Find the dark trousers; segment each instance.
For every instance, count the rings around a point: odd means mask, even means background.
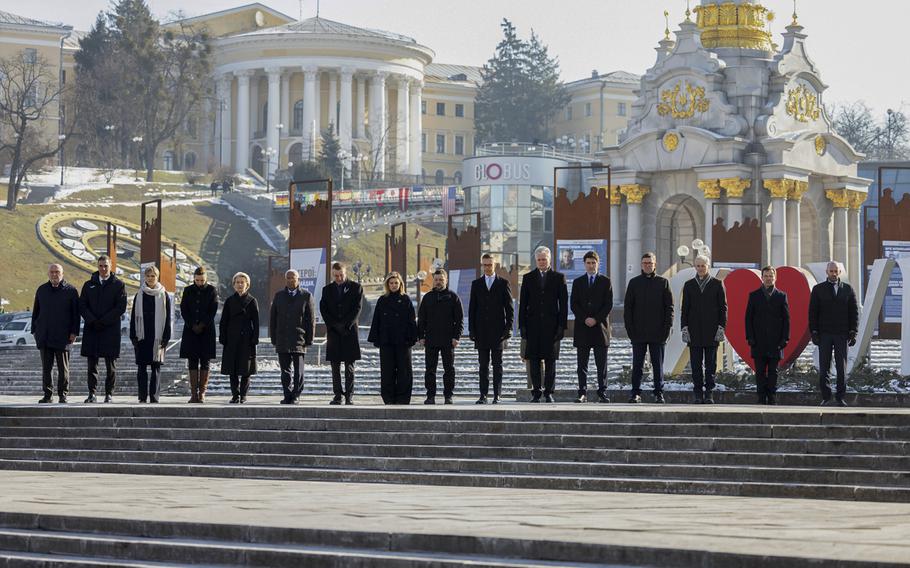
[[[161,363],[152,363],[148,365],[138,365],[138,372],[137,376],[138,386],[138,397],[140,402],[144,402],[148,400],[151,402],[159,402],[159,382]],[[151,374],[149,375],[148,367],[151,367]]]
[[[333,392],[335,396],[347,396],[349,397],[353,395],[354,377],[354,371],[355,365],[353,361],[331,361],[331,367],[333,386]],[[344,388],[342,388],[341,373],[341,366],[343,362],[344,368]]]
[[[693,383],[695,392],[701,393],[703,388],[705,392],[714,391],[717,362],[717,346],[689,346],[690,359]]]
[[[66,397],[68,393],[69,379],[69,356],[70,354],[68,350],[59,350],[48,348],[41,348],[40,353],[42,365],[42,370],[43,392],[46,398],[53,396],[53,384],[52,373],[55,362],[57,366],[57,379],[58,395],[62,397]]]
[[[836,399],[842,399],[846,392],[846,385],[845,370],[848,348],[846,335],[822,333],[820,337],[819,349],[819,376],[821,393],[825,400],[830,400],[832,393],[829,378],[832,355],[833,351],[836,374]]]
[[[591,347],[577,347],[577,362],[578,396],[586,395],[587,389],[588,369],[589,357],[593,348],[595,364],[597,373],[597,392],[601,394],[605,393],[606,383],[608,347],[605,345],[598,345]]]
[[[644,361],[646,350],[650,355],[653,377],[653,393],[656,395],[662,393],[663,389],[663,375],[664,343],[632,343],[633,357],[631,377],[633,395],[640,395]]]
[[[188,369],[193,371],[198,370],[202,370],[206,371],[210,370],[210,360],[205,358],[189,357],[188,360]]]
[[[532,386],[532,395],[535,399],[541,397],[541,387],[543,387],[543,395],[552,395],[555,389],[556,361],[554,357],[541,359],[530,359],[530,370]],[[541,362],[543,362],[543,373],[541,373]]]
[[[503,353],[502,349],[494,348],[478,348],[479,362],[479,378],[480,394],[484,397],[488,396],[489,388],[489,382],[490,364],[492,360],[493,376],[493,391],[494,397],[499,397],[501,393],[501,389],[503,373],[502,357]]]
[[[105,391],[105,395],[112,395],[116,384],[116,363],[117,359],[112,357],[103,357],[106,366]],[[95,394],[99,380],[98,369],[99,357],[88,356],[87,360],[88,376],[87,380],[88,384],[88,390],[90,394]]]
[[[250,385],[250,376],[245,376],[241,377],[237,375],[230,375],[229,381],[232,397],[240,397],[245,399]]]
[[[425,349],[425,385],[427,397],[432,398],[436,396],[437,384],[436,377],[439,357],[441,353],[443,365],[443,378],[444,398],[450,398],[453,396],[455,384],[454,348],[450,346],[446,347],[439,347],[427,346]]]
[[[776,393],[777,389],[778,372],[779,358],[754,357],[755,364],[756,382],[757,391],[759,398],[762,402],[766,401],[767,397]]]
[[[411,348],[406,345],[382,345],[379,350],[380,354],[381,388],[381,396],[384,404],[409,404],[413,386],[413,375],[411,363]]]
[[[283,389],[284,398],[287,400],[299,398],[303,387],[303,369],[304,365],[302,353],[278,353],[281,381]]]

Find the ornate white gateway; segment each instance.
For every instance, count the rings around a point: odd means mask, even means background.
[[[806,37],[795,13],[778,48],[769,30],[770,12],[758,2],[737,0],[720,3],[703,0],[695,10],[696,22],[687,15],[672,41],[668,32],[657,48],[657,61],[642,77],[629,124],[618,146],[606,148],[600,158],[612,166],[613,195],[622,200],[619,222],[626,242],[615,244],[612,272],[626,276],[615,280],[622,290],[627,279],[637,274],[642,251],[656,250],[661,271],[678,262],[677,248],[697,238],[716,250],[747,234],[755,237],[754,263],[798,266],[834,258],[845,263],[849,280],[860,283],[860,208],[871,180],[857,178],[857,163],[862,157],[833,130],[823,104],[824,84],[806,49]],[[723,243],[711,243],[716,224],[727,231]]]

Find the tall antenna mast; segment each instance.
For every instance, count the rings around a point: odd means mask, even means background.
[[[319,18],[320,8],[320,0],[317,0],[317,5],[316,18]]]

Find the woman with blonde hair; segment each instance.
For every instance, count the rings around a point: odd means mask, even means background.
[[[160,371],[167,345],[171,337],[171,298],[159,280],[160,272],[155,266],[148,266],[144,271],[144,280],[133,300],[129,336],[134,348],[137,367],[138,397],[140,403],[159,403],[159,385]],[[148,367],[151,367],[151,376],[149,376]]]
[[[225,300],[219,327],[219,340],[223,347],[222,357],[221,374],[230,376],[230,386],[232,395],[231,404],[245,403],[251,376],[256,374],[256,347],[259,341],[260,320],[257,300],[249,294],[250,278],[247,273],[239,272],[233,276],[232,283],[235,293]]]
[[[376,302],[368,341],[380,349],[381,394],[384,404],[410,404],[413,381],[411,358],[411,349],[417,340],[417,331],[415,311],[410,298],[405,292],[402,277],[398,272],[390,272],[384,282],[384,294]]]

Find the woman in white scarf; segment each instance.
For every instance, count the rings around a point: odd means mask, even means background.
[[[159,378],[166,347],[171,337],[171,298],[159,281],[159,270],[154,266],[148,266],[144,272],[144,281],[134,298],[130,323],[130,338],[134,348],[138,374],[137,379],[138,383],[139,403],[149,402],[159,403]],[[147,368],[151,366],[151,378]]]

